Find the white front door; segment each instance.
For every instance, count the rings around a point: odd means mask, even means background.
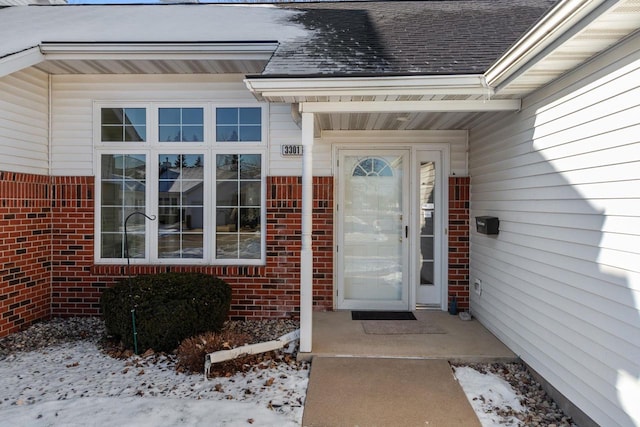
[[[418,201],[416,226],[414,226],[416,242],[415,266],[416,306],[439,308],[446,304],[442,292],[444,279],[442,274],[443,238],[443,231],[442,187],[441,182],[442,176],[441,151],[417,151],[417,165]]]
[[[408,150],[340,150],[338,157],[339,180],[337,213],[338,227],[338,246],[337,250],[338,272],[338,309],[409,310],[409,256],[408,233],[410,197],[409,184],[410,167]]]

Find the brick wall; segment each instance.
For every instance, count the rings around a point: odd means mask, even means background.
[[[49,177],[16,173],[0,172],[0,337],[14,332],[35,321],[50,316],[51,298],[50,284],[51,266],[51,187]]]
[[[0,186],[3,197],[0,207],[0,236],[2,244],[0,251],[0,285],[0,337],[40,319],[55,316],[98,315],[101,290],[125,276],[127,270],[121,265],[94,265],[94,177],[51,177],[6,173],[0,173]],[[265,266],[132,266],[131,273],[135,275],[167,271],[196,271],[219,276],[231,284],[234,291],[230,316],[235,319],[299,316],[299,270],[301,211],[301,182],[299,177],[268,177],[267,182],[266,251],[267,262]],[[333,303],[333,182],[331,177],[315,177],[314,182],[314,225],[313,236],[314,258],[314,308],[318,310],[332,309]]]
[[[455,296],[457,300],[459,310],[469,310],[469,193],[470,177],[449,177],[449,233],[448,237],[449,251],[448,258],[449,266],[448,293],[450,299]]]

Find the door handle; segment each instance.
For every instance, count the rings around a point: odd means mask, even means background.
[[[405,226],[405,238],[408,238],[408,226]]]

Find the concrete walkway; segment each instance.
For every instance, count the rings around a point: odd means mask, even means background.
[[[376,330],[366,321],[353,321],[349,311],[313,313],[313,352],[298,356],[313,361],[302,423],[307,427],[335,427],[454,426],[458,427],[479,426],[479,422],[462,389],[453,376],[449,362],[503,362],[517,360],[517,356],[476,320],[464,321],[445,312],[429,311],[414,311],[417,321],[393,321]]]
[[[314,357],[312,364],[303,418],[303,426],[308,427],[355,427],[427,426],[432,427],[474,427],[480,424],[461,387],[455,379],[447,360],[366,358]]]
[[[414,311],[417,321],[397,321],[415,323],[424,327],[437,329],[442,333],[424,333],[376,334],[368,333],[363,325],[366,321],[351,321],[351,311],[313,313],[313,349],[311,353],[299,354],[299,357],[309,360],[316,356],[392,357],[409,358],[442,359],[450,361],[477,362],[517,361],[517,356],[476,320],[463,321],[457,316],[452,316],[445,312],[433,311]]]

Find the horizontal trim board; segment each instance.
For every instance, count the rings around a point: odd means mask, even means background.
[[[487,101],[387,101],[383,102],[371,101],[349,102],[320,102],[304,103],[300,104],[300,111],[308,113],[333,113],[341,112],[346,113],[369,112],[406,112],[410,111],[421,112],[475,112],[498,111],[516,111],[520,109],[521,105],[521,100],[489,100]]]

